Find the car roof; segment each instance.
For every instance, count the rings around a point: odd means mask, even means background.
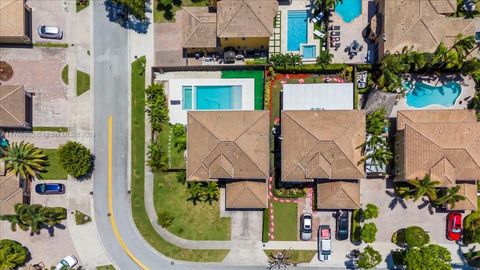
[[[322,246],[322,250],[331,250],[331,240],[327,239],[322,239],[321,242]]]
[[[68,256],[63,259],[64,260],[70,265],[68,266],[72,266],[77,263],[77,259],[73,256]]]
[[[46,33],[57,34],[59,33],[59,29],[58,27],[50,26],[45,26],[44,28],[44,32]]]

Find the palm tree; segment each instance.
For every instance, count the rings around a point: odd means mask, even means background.
[[[366,120],[366,132],[372,135],[377,135],[377,136],[382,134],[385,128],[390,126],[390,123],[386,117],[386,113],[385,108],[381,108],[367,115]]]
[[[460,188],[460,186],[454,186],[456,187],[449,188],[446,190],[446,194],[434,201],[435,205],[440,206],[446,203],[450,205],[450,208],[454,208],[457,201],[458,202],[466,199],[464,195],[457,194]]]
[[[289,54],[290,60],[292,65],[294,66],[302,64],[302,58],[299,54],[295,54],[291,53]]]
[[[6,167],[7,171],[11,172],[18,176],[19,175],[26,179],[30,179],[31,180],[39,177],[40,172],[44,171],[44,166],[48,164],[47,160],[48,158],[41,150],[30,143],[26,143],[22,141],[19,143],[13,142],[8,149],[6,155],[3,159],[6,163]]]
[[[331,63],[331,62],[333,58],[333,54],[332,54],[328,51],[321,51],[319,56],[317,57],[316,61],[317,65],[324,67],[325,66]]]
[[[67,214],[65,208],[59,207],[44,207],[40,205],[36,204],[32,205],[20,204],[15,204],[15,215],[8,215],[0,216],[0,220],[6,220],[12,223],[12,230],[15,231],[17,224],[22,230],[27,231],[30,227],[31,234],[39,232],[42,226],[54,226],[61,223],[62,220],[66,219]]]
[[[288,250],[283,250],[282,252],[278,252],[274,254],[273,252],[270,252],[269,256],[269,264],[266,269],[285,269],[292,264],[290,261],[291,256],[290,253],[290,249]]]
[[[329,10],[334,10],[338,4],[343,3],[343,0],[316,0],[317,5],[321,5],[323,9],[327,12],[331,11]]]
[[[203,191],[202,184],[198,182],[190,182],[188,185],[187,191],[190,195],[190,196],[187,200],[192,202],[195,206],[198,201],[202,201],[204,197]]]
[[[205,188],[205,201],[209,203],[210,205],[213,201],[217,201],[219,199],[220,195],[218,186],[217,182],[215,182],[211,181],[210,183],[209,181]]]
[[[386,166],[391,160],[393,158],[393,154],[390,150],[389,151],[385,145],[381,145],[376,147],[370,152],[363,157],[358,163],[358,165],[370,159],[371,164],[382,167],[382,166]]]
[[[431,181],[430,175],[426,174],[422,180],[414,179],[415,180],[411,180],[407,181],[413,186],[413,190],[412,188],[411,193],[413,195],[413,199],[415,202],[420,198],[426,195],[429,199],[431,201],[435,201],[437,198],[436,190],[436,186],[438,186],[439,182],[437,181]]]

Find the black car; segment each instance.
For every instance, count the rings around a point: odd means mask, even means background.
[[[336,239],[339,240],[344,240],[348,239],[349,235],[349,212],[347,211],[340,211],[337,213],[336,224]]]
[[[39,194],[64,194],[65,192],[65,186],[64,184],[50,183],[40,183],[42,184],[37,184],[35,187],[35,191]]]

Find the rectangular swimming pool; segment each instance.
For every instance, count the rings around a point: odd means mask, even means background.
[[[194,91],[192,91],[192,86],[183,86],[183,109],[190,110],[188,109],[203,110],[223,110],[242,109],[242,86],[234,86],[222,85],[218,86],[212,85],[207,86],[197,86],[193,87]]]
[[[353,21],[355,19],[362,14],[362,0],[343,0],[336,5],[335,12],[342,18],[344,22],[349,23]]]
[[[300,51],[300,43],[307,43],[308,37],[308,32],[307,23],[308,15],[306,10],[289,10],[288,13],[288,19],[287,24],[288,22],[287,33],[287,51]]]

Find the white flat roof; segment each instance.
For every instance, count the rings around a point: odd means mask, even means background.
[[[352,110],[354,106],[353,83],[323,83],[319,84],[283,84],[283,110],[309,110],[313,109],[336,110]]]

